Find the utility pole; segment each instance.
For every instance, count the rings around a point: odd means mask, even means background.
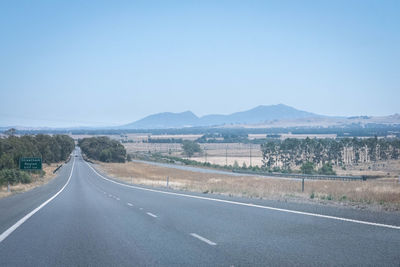
[[[252,146],[250,142],[250,166],[252,166]]]
[[[225,154],[226,158],[226,166],[228,166],[227,161],[227,153],[228,145],[226,143],[226,156]]]

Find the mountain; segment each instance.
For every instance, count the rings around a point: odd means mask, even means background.
[[[179,113],[175,113],[167,112],[150,115],[144,118],[132,123],[123,126],[120,128],[129,129],[152,129],[175,128],[181,128],[196,125],[199,119],[197,116],[190,111]]]
[[[200,124],[205,125],[211,125],[234,124],[253,124],[262,123],[267,121],[287,119],[309,118],[312,117],[320,117],[320,115],[298,110],[292,107],[281,104],[277,104],[279,105],[260,106],[246,111],[238,112],[228,115],[208,115],[200,118]]]
[[[260,106],[246,111],[238,112],[227,115],[220,115],[216,114],[212,115],[207,115],[199,118],[190,111],[179,113],[174,113],[168,112],[151,115],[132,123],[120,127],[124,129],[152,129],[173,128],[177,128],[201,126],[219,126],[231,124],[254,124],[263,123],[270,121],[288,119],[313,118],[318,117],[323,117],[323,116],[295,109],[295,108],[281,104],[276,105]]]

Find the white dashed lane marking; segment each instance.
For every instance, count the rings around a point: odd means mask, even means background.
[[[195,233],[191,233],[190,235],[212,246],[218,245],[216,244],[218,243],[213,242],[208,239],[201,236]]]
[[[154,213],[147,212],[146,214],[152,217],[157,218],[157,215],[153,214]]]

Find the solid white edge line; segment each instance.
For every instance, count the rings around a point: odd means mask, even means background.
[[[9,228],[0,235],[0,243],[4,240],[14,231],[32,216],[59,195],[65,188],[69,183],[72,176],[73,171],[75,162],[75,158],[74,158],[72,167],[70,175],[65,185],[54,195],[39,206],[26,215]]]
[[[154,214],[149,212],[146,212],[146,214],[152,217],[157,218],[157,215]]]
[[[110,179],[106,178],[100,174],[91,166],[86,162],[85,162],[97,175],[103,179],[116,184],[123,186],[140,190],[159,193],[178,196],[205,200],[225,203],[244,206],[265,209],[284,212],[288,213],[297,214],[316,217],[322,218],[342,221],[368,225],[381,227],[393,229],[400,230],[400,226],[378,223],[376,223],[365,221],[345,218],[333,216],[314,213],[278,208],[267,206],[253,204],[234,201],[204,197],[185,194],[179,193],[170,192],[159,190],[139,187],[137,186],[129,185],[117,182]]]
[[[133,205],[134,204],[128,203],[127,204],[127,205],[132,207]]]
[[[195,233],[190,233],[190,235],[208,244],[214,246],[218,244],[216,243],[211,241]]]

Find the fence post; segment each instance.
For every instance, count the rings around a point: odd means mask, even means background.
[[[10,184],[8,180],[7,191],[8,192],[10,192]]]
[[[166,183],[167,189],[169,186],[169,176],[167,176]]]
[[[304,178],[302,178],[302,192],[304,192]]]

